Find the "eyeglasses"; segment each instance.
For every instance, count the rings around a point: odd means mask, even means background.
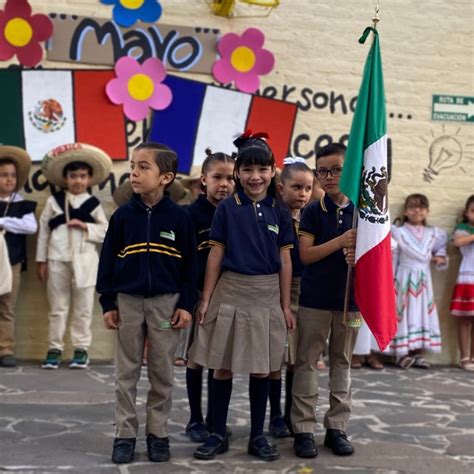
[[[330,172],[331,176],[336,178],[341,176],[342,172],[342,168],[340,167],[334,167],[330,169],[325,168],[315,169],[315,174],[318,179],[326,179],[327,177]]]

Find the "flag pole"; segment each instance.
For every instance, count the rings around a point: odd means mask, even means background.
[[[362,321],[360,317],[349,320],[349,310],[350,294],[353,281],[353,266],[348,263],[348,269],[347,273],[344,299],[344,303],[343,322],[346,326],[351,327],[361,327]],[[373,27],[375,30],[380,20],[379,13],[380,10],[378,1],[375,7],[374,6],[375,11],[374,15],[372,19]],[[359,210],[357,206],[354,206],[353,216],[351,229],[357,229],[357,218]]]

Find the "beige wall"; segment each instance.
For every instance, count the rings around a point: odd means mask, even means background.
[[[384,65],[387,106],[389,134],[392,140],[393,177],[390,189],[392,214],[397,214],[406,195],[412,192],[425,192],[431,200],[430,223],[451,231],[468,194],[474,192],[474,137],[472,124],[436,122],[431,121],[432,94],[473,95],[473,3],[469,0],[414,2],[410,0],[382,1],[379,27]],[[275,71],[263,78],[262,87],[274,86],[278,98],[282,98],[284,89],[293,88],[286,100],[299,101],[305,107],[303,89],[308,88],[314,93],[342,95],[347,104],[357,93],[369,44],[359,46],[357,39],[372,17],[374,1],[368,0],[282,0],[281,5],[270,17],[261,19],[244,18],[229,20],[212,15],[203,0],[161,0],[165,11],[160,22],[179,25],[204,26],[239,32],[250,26],[262,27],[266,35],[266,47],[275,53],[277,64]],[[34,272],[34,238],[29,245],[30,269],[23,277],[17,315],[18,357],[39,359],[47,349],[47,304],[44,290],[37,281]],[[307,134],[307,139],[300,142],[299,153],[310,153],[319,137],[327,134],[337,139],[348,132],[352,116],[350,111],[344,114],[338,101],[333,113],[326,107],[299,111],[294,135]],[[443,353],[433,360],[445,363],[455,362],[457,354],[454,325],[448,311],[450,296],[459,264],[458,252],[450,248],[451,265],[449,271],[434,275],[436,298],[439,307],[443,338]],[[442,135],[455,136],[462,148],[463,158],[459,165],[442,171],[430,184],[423,179],[423,171],[429,163],[429,150],[433,141]],[[99,4],[99,0],[29,0],[37,12],[62,12],[107,18],[111,8]],[[113,337],[102,328],[99,308],[97,306],[94,324],[94,340],[91,352],[95,359],[108,359],[112,357]],[[109,189],[99,193],[109,213],[113,208]],[[128,170],[128,163],[116,163],[113,168],[119,176]],[[47,196],[46,192],[28,196],[39,201],[40,210]],[[69,65],[44,61],[44,67],[60,67]],[[211,75],[194,75],[196,79],[212,82]],[[325,95],[319,94],[316,100],[323,100]]]

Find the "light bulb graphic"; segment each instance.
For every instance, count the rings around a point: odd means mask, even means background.
[[[429,165],[424,171],[424,180],[428,182],[432,182],[435,176],[439,174],[441,170],[457,166],[460,162],[463,154],[461,145],[458,140],[457,140],[451,136],[443,135],[433,141],[429,149]]]

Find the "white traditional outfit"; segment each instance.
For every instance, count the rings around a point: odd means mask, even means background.
[[[98,245],[103,242],[108,225],[108,221],[98,199],[86,192],[76,195],[63,190],[49,197],[40,218],[40,227],[38,236],[36,262],[48,262],[47,294],[50,307],[48,342],[50,349],[64,350],[64,337],[69,313],[72,306],[71,341],[74,348],[87,350],[91,344],[92,336],[90,328],[91,324],[99,257]],[[95,185],[107,177],[111,168],[111,160],[104,152],[88,145],[76,143],[57,148],[48,153],[43,161],[42,170],[50,183],[66,187],[62,171],[67,164],[76,161],[84,162],[93,168],[91,186]],[[87,231],[66,225],[68,221],[76,218],[87,224]]]
[[[447,234],[441,229],[422,225],[416,226],[406,223],[399,227],[392,227],[392,235],[398,245],[394,253],[394,264],[398,326],[397,334],[389,346],[390,352],[397,356],[407,355],[409,351],[421,349],[436,352],[441,352],[441,338],[438,315],[434,298],[430,266],[431,260],[434,256],[446,257]],[[437,270],[443,270],[447,268],[447,259],[445,264],[437,265]]]

